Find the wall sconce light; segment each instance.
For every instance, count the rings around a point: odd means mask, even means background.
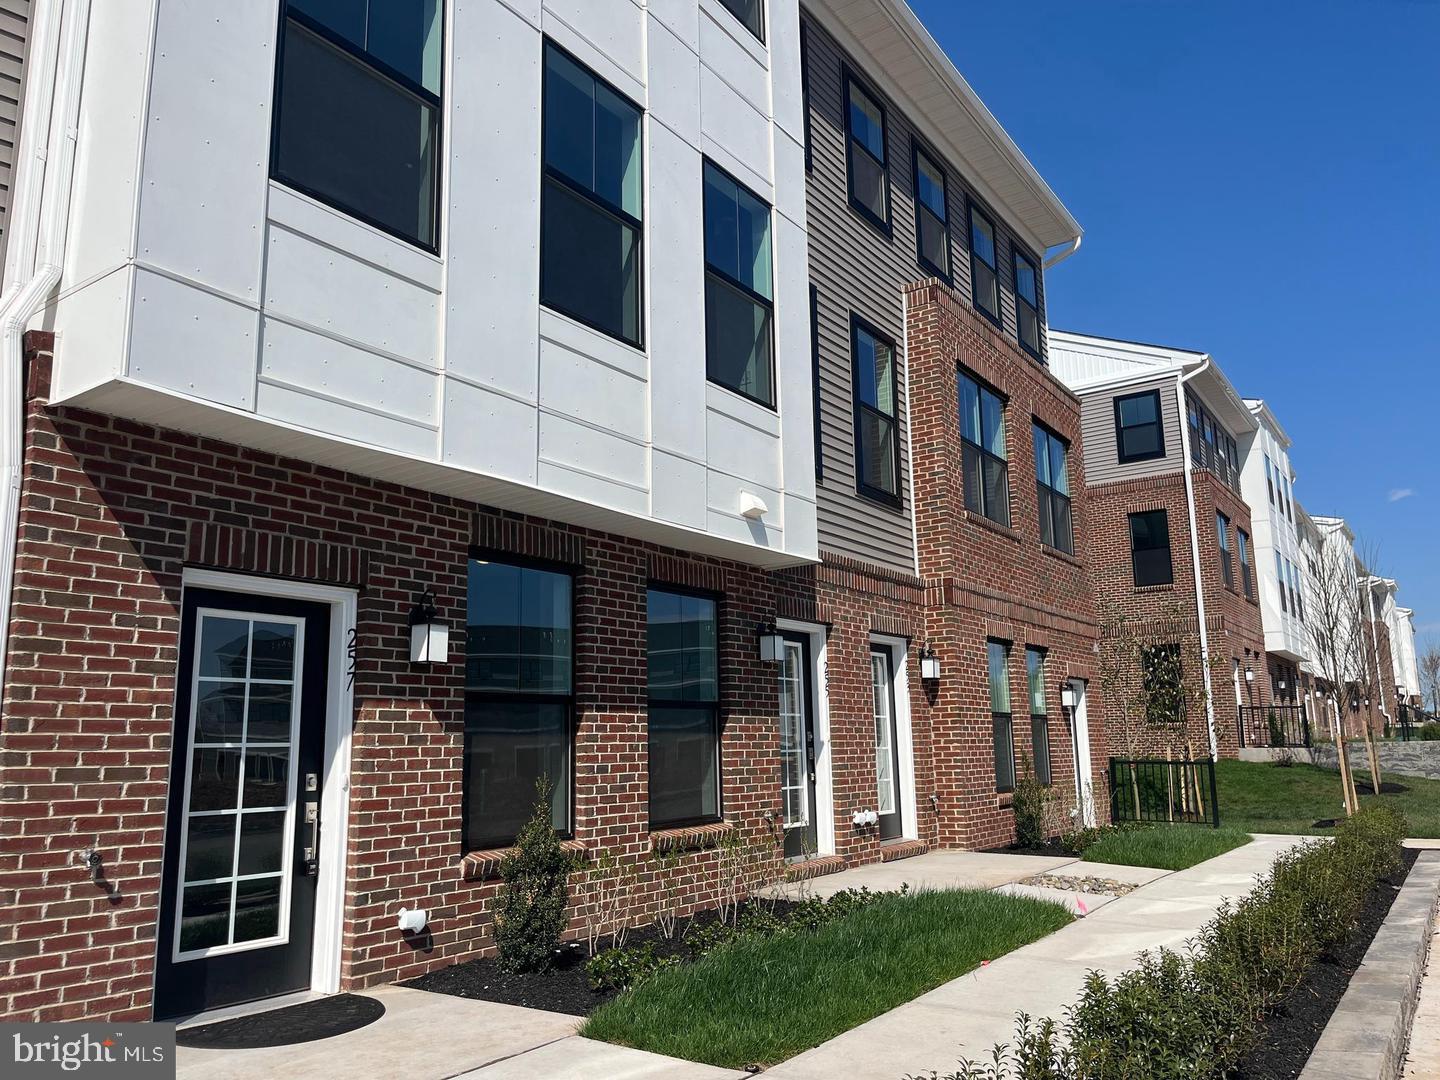
[[[1074,690],[1068,683],[1062,686],[1061,694],[1062,706],[1067,709],[1074,709],[1076,705],[1076,695]]]
[[[1245,678],[1247,683],[1253,683],[1255,677],[1253,669],[1248,664],[1245,670]]]
[[[757,628],[757,635],[760,658],[762,662],[779,662],[783,660],[784,654],[785,639],[778,631],[774,622],[770,621],[760,624]]]
[[[931,646],[928,644],[920,651],[921,675],[923,681],[938,681],[941,677],[941,666],[939,660]]]
[[[1283,678],[1278,680],[1278,688],[1281,690],[1285,690],[1287,686],[1286,682]]]
[[[448,661],[448,625],[438,618],[434,595],[430,590],[422,593],[410,615],[410,658],[412,663],[442,663]]]

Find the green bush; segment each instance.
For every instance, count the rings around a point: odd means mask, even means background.
[[[1048,793],[1046,787],[1035,774],[1026,757],[1021,758],[1021,774],[1015,782],[1012,800],[1017,845],[1022,848],[1036,848],[1044,846],[1047,840],[1046,831]]]
[[[661,968],[679,963],[678,957],[657,957],[653,942],[642,946],[606,949],[586,961],[585,970],[589,987],[596,992],[628,989]]]
[[[1423,741],[1440,741],[1440,722],[1432,722],[1425,723],[1419,727],[1419,738]]]
[[[1211,1080],[1225,1076],[1256,1044],[1268,1015],[1300,983],[1312,962],[1349,936],[1368,896],[1378,883],[1401,866],[1401,842],[1407,827],[1403,817],[1388,807],[1366,806],[1339,827],[1333,840],[1317,841],[1282,854],[1244,900],[1224,905],[1181,954],[1168,950],[1142,956],[1137,967],[1111,980],[1093,972],[1063,1025],[1019,1016],[1015,1046],[997,1046],[989,1063],[965,1062],[945,1080]]]
[[[550,968],[567,923],[568,878],[576,862],[561,846],[553,826],[548,784],[543,780],[537,783],[537,800],[531,816],[518,834],[514,847],[500,863],[501,885],[497,898],[492,930],[497,948],[497,960],[502,967],[512,972],[541,971]]]

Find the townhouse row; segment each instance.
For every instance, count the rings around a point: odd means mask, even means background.
[[[1305,537],[1322,529],[1293,502],[1286,436],[1263,402],[1242,400],[1208,355],[1050,331],[1045,272],[1078,249],[1082,230],[902,0],[473,0],[393,6],[299,0],[229,5],[7,1],[20,94],[5,207],[0,453],[14,483],[0,508],[2,691],[0,1013],[16,1019],[149,1019],[411,977],[484,952],[499,861],[543,791],[556,830],[581,858],[612,852],[640,868],[636,920],[676,895],[687,909],[707,903],[724,838],[737,835],[808,874],[946,847],[989,848],[1013,841],[1016,779],[1035,775],[1071,827],[1105,821],[1111,754],[1238,752],[1249,707],[1296,701],[1305,684]],[[1195,649],[1193,709],[1136,727],[1107,699],[1117,626],[1139,626],[1149,649]],[[397,926],[401,907],[426,913],[422,931]]]

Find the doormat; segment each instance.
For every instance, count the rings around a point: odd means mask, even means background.
[[[337,1036],[369,1025],[385,1014],[385,1006],[374,998],[353,994],[340,994],[283,1008],[181,1029],[177,1033],[177,1044],[184,1047],[210,1049],[251,1049],[295,1044]]]

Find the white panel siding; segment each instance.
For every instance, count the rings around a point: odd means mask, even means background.
[[[648,453],[643,445],[619,437],[611,432],[573,421],[567,418],[542,412],[539,421],[539,461],[583,472],[643,491],[648,490]]]
[[[651,456],[652,484],[652,514],[656,517],[694,528],[704,528],[706,517],[706,467],[698,462],[672,455],[655,449]]]
[[[186,395],[240,409],[253,409],[259,330],[258,310],[148,271],[139,271],[135,279],[130,349],[129,375],[136,379],[172,389]]]
[[[540,376],[539,403],[541,408],[584,420],[639,441],[646,440],[648,406],[645,382],[642,378],[584,354],[543,339],[540,351]]]
[[[397,451],[421,459],[434,459],[437,436],[435,427],[411,423],[358,408],[349,403],[327,399],[299,390],[262,382],[257,389],[257,413],[307,430],[337,437],[365,445]]]
[[[765,49],[729,11],[722,9],[713,12],[707,8],[702,10],[699,27],[700,51],[707,67],[732,88],[760,114],[768,116],[770,111],[768,61]]]
[[[536,484],[536,450],[538,438],[538,413],[534,405],[485,389],[447,378],[446,383],[444,417],[444,459],[447,464],[527,484]]]
[[[770,126],[766,118],[709,68],[702,65],[700,76],[702,148],[707,154],[718,159],[744,183],[768,201],[773,201],[770,162]]]

